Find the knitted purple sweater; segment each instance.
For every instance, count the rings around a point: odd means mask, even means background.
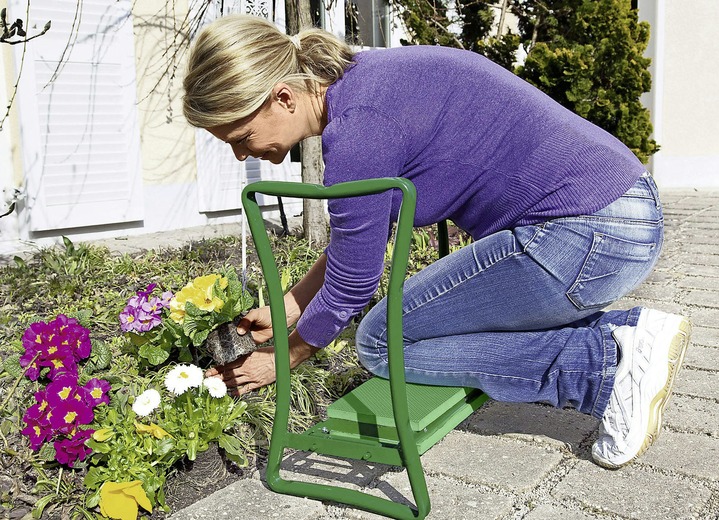
[[[401,176],[413,181],[417,190],[416,226],[425,226],[448,218],[477,239],[503,229],[542,222],[557,217],[594,213],[622,195],[645,170],[640,161],[616,138],[566,109],[535,88],[489,60],[475,53],[440,47],[418,46],[361,52],[342,78],[327,90],[328,123],[322,135],[326,185],[358,179]],[[328,201],[331,233],[324,285],[305,310],[297,326],[299,335],[310,345],[325,347],[364,308],[378,287],[389,230],[398,213],[400,193],[391,193]]]

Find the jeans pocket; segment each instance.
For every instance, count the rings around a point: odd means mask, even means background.
[[[634,242],[595,231],[590,251],[576,279],[568,291],[567,296],[579,310],[605,307],[625,295],[640,284],[651,271],[657,254],[657,244]]]

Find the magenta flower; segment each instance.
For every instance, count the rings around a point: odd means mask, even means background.
[[[58,406],[52,408],[52,412],[50,416],[50,424],[53,430],[57,433],[69,434],[79,426],[91,423],[94,418],[94,414],[91,407],[82,400],[72,398],[59,404]]]
[[[101,404],[109,404],[109,398],[108,393],[112,386],[107,381],[95,378],[88,381],[83,388],[86,395],[86,401],[90,406],[95,407]]]
[[[45,392],[45,397],[52,408],[55,408],[73,399],[78,400],[82,400],[82,396],[78,392],[78,380],[76,375],[68,374],[64,374],[59,376],[47,385]]]
[[[20,432],[30,440],[30,448],[34,451],[39,450],[46,440],[51,437],[52,431],[50,427],[35,417],[31,416],[27,412],[22,420],[28,425]]]
[[[82,461],[93,451],[84,444],[91,436],[94,430],[88,429],[86,430],[77,430],[71,438],[55,441],[56,459],[59,463],[73,467],[74,463],[78,460]]]
[[[63,373],[77,373],[77,361],[89,357],[91,350],[91,343],[88,330],[80,325],[76,319],[60,314],[53,320],[49,322],[35,322],[28,327],[23,336],[22,341],[25,352],[20,359],[21,366],[27,367],[26,374],[30,379],[35,380],[39,377],[42,367],[49,367],[48,378],[53,379]]]

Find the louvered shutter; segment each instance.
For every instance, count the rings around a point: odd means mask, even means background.
[[[135,100],[135,70],[130,0],[32,0],[28,34],[33,34],[49,20],[53,22],[50,31],[27,44],[19,96],[23,157],[27,186],[29,222],[32,231],[80,227],[140,220],[143,206],[141,190],[142,178]],[[25,18],[26,0],[10,0],[11,18]],[[22,58],[22,45],[15,45],[15,57],[18,64]]]
[[[288,180],[299,181],[301,177],[299,164],[290,162],[289,155],[281,165],[274,165],[266,161],[250,158],[243,162],[236,161],[230,146],[217,139],[205,130],[197,130],[196,135],[197,174],[200,211],[207,212],[241,209],[241,192],[244,182],[250,183],[260,180]],[[223,14],[240,13],[262,16],[271,20],[275,19],[273,9],[273,2],[266,0],[226,0],[222,3],[215,1],[207,7],[205,14],[205,24]],[[274,197],[266,198],[258,194],[258,205],[273,205],[277,203]],[[220,13],[220,4],[224,10]]]

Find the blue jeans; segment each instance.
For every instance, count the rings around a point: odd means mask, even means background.
[[[560,407],[570,406],[601,419],[614,385],[618,350],[611,331],[619,325],[636,325],[640,309],[604,312],[599,311],[638,286],[651,271],[658,258],[663,240],[663,217],[656,187],[651,177],[644,176],[620,198],[595,214],[553,219],[544,223],[502,231],[481,239],[441,259],[407,280],[403,300],[403,326],[406,375],[408,382],[480,388],[495,400],[514,402],[544,402]],[[386,300],[382,300],[362,319],[357,334],[357,348],[361,363],[375,375],[388,378]]]

